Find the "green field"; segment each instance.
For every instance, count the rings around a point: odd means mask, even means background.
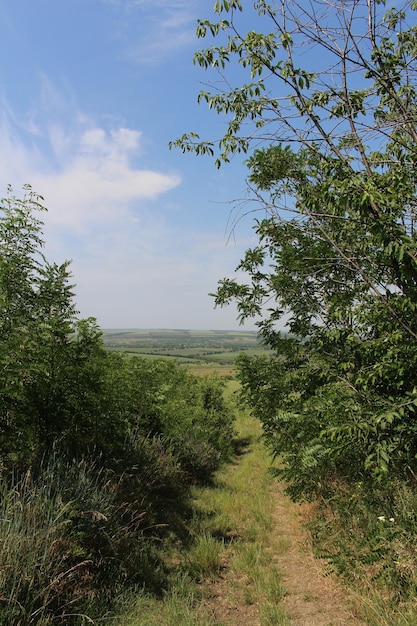
[[[268,354],[268,350],[263,346],[256,331],[191,330],[176,329],[106,329],[103,332],[103,340],[105,345],[109,350],[120,351],[149,358],[168,358],[202,373],[214,370],[226,373],[233,371],[234,361],[237,355],[243,352],[255,355]]]

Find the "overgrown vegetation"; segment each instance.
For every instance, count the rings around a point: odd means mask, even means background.
[[[169,588],[159,599],[144,593],[139,595],[120,620],[127,626],[220,626],[234,622],[243,624],[258,623],[266,626],[290,624],[290,619],[282,603],[285,592],[279,567],[273,561],[273,555],[286,551],[286,546],[278,543],[272,531],[273,525],[270,487],[273,477],[269,471],[271,460],[264,447],[259,423],[241,410],[237,423],[238,430],[236,442],[239,452],[232,466],[228,465],[216,472],[212,486],[194,486],[192,490],[193,516],[188,523],[191,540],[186,549],[174,554]],[[212,590],[222,572],[227,579],[220,592]]]
[[[223,399],[223,382],[217,376],[198,378],[164,360],[146,361],[136,357],[130,358],[105,350],[95,319],[78,319],[74,304],[68,264],[50,264],[44,256],[40,214],[44,209],[41,199],[28,186],[22,199],[12,195],[11,190],[0,206],[0,583],[0,624],[85,624],[110,619],[119,596],[142,588],[161,594],[167,583],[167,571],[161,551],[166,541],[188,542],[189,538],[185,522],[189,513],[190,486],[209,481],[215,469],[232,454],[233,416]]]
[[[216,44],[195,54],[201,68],[220,70],[220,80],[199,99],[227,119],[226,133],[216,144],[191,133],[174,142],[183,149],[214,156],[219,167],[237,153],[247,153],[249,198],[264,216],[254,224],[260,244],[247,252],[237,267],[247,280],[222,279],[214,299],[219,307],[236,300],[241,322],[254,315],[270,356],[241,355],[238,360],[242,397],[260,421],[271,453],[282,458],[282,473],[294,498],[316,501],[318,513],[311,524],[319,550],[343,574],[383,593],[387,618],[376,618],[373,623],[415,624],[417,496],[417,352],[416,121],[417,34],[415,1],[386,10],[382,0],[343,2],[258,1],[244,5],[259,30],[247,30],[239,19],[243,9],[240,0],[216,0],[214,20],[199,20],[197,36],[214,39]],[[23,199],[9,194],[0,206],[0,585],[0,624],[89,623],[111,618],[116,594],[139,588],[160,593],[172,606],[166,623],[178,623],[179,598],[191,597],[196,583],[189,577],[218,569],[221,550],[210,528],[192,535],[188,523],[191,487],[207,481],[232,451],[233,422],[218,378],[194,378],[169,361],[132,359],[106,350],[95,319],[77,319],[68,263],[50,264],[43,254],[41,199],[27,187]],[[190,546],[176,585],[167,586],[168,572],[160,551],[167,543]],[[262,555],[255,541],[240,565],[252,576]],[[247,83],[235,86],[228,82],[227,69],[234,62],[250,75]],[[252,511],[267,534],[268,519],[262,501]],[[272,604],[265,614],[265,624],[279,619]],[[188,623],[195,624],[191,599]],[[238,202],[237,211],[248,208]]]
[[[326,512],[326,542],[329,533],[337,537],[327,555],[341,570],[350,573],[359,565],[373,583],[383,579],[393,601],[405,601],[415,594],[415,509],[417,461],[417,350],[416,127],[417,65],[416,2],[401,2],[397,9],[380,0],[345,2],[256,2],[243,4],[238,0],[216,1],[214,19],[200,19],[196,33],[200,39],[212,39],[214,44],[196,53],[194,62],[217,75],[215,84],[201,92],[198,100],[226,119],[226,133],[216,142],[191,133],[173,143],[184,151],[214,156],[218,168],[239,152],[248,154],[248,200],[236,202],[237,213],[259,208],[264,216],[254,223],[259,244],[246,252],[237,269],[247,277],[243,282],[228,278],[221,281],[215,297],[217,306],[236,301],[241,322],[254,315],[266,344],[276,352],[273,358],[240,357],[239,364],[243,396],[261,422],[271,450],[284,458],[282,473],[294,498],[317,500]],[[247,76],[247,82],[234,84],[227,70],[236,66],[241,70],[233,76]],[[249,31],[241,15],[249,17],[253,26]],[[290,337],[280,334],[280,326],[290,331]]]

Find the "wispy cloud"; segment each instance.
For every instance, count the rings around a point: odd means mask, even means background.
[[[0,119],[0,138],[2,149],[0,156],[0,183],[4,189],[10,183],[17,188],[28,182],[43,195],[51,209],[48,221],[64,228],[80,231],[103,224],[117,221],[129,214],[132,204],[155,198],[180,184],[180,176],[176,173],[163,172],[141,167],[140,162],[142,133],[138,130],[121,127],[107,129],[100,126],[79,113],[75,113],[72,123],[67,127],[57,121],[48,122],[42,126],[38,121],[33,121],[30,126],[9,116],[6,109]]]
[[[98,223],[116,221],[124,217],[132,203],[154,198],[180,184],[180,175],[155,171],[133,166],[130,159],[140,150],[140,132],[125,128],[120,128],[106,131],[102,128],[96,127],[83,132],[73,140],[75,151],[65,164],[61,171],[53,175],[36,174],[35,179],[40,187],[44,189],[48,201],[54,206],[59,207],[55,214],[58,222],[74,228]]]
[[[197,18],[199,14],[199,4],[195,0],[179,1],[161,0],[157,1],[141,0],[132,0],[127,2],[116,0],[106,0],[108,4],[117,5],[119,24],[119,36],[121,40],[136,41],[133,45],[127,46],[125,52],[127,59],[140,66],[152,66],[158,64],[187,47],[195,43],[195,31]],[[121,19],[120,7],[124,10],[125,19]],[[133,30],[137,36],[129,37]],[[159,11],[154,11],[157,6]]]
[[[157,21],[149,21],[150,29],[137,45],[128,51],[128,55],[131,60],[140,65],[152,65],[158,63],[186,47],[195,42],[195,16],[184,11],[174,12],[170,10],[166,12],[165,17]]]

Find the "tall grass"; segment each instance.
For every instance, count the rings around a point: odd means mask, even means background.
[[[38,623],[49,624],[56,615],[65,616],[72,621],[89,621],[89,617],[78,614],[81,599],[85,601],[89,586],[85,584],[90,575],[91,561],[85,554],[73,554],[67,531],[68,526],[71,522],[71,502],[63,502],[61,497],[47,481],[40,485],[36,485],[28,472],[22,480],[10,484],[3,478],[0,483],[0,541],[1,585],[0,623],[21,625]]]
[[[91,462],[66,462],[53,454],[50,460],[37,470],[35,476],[29,471],[21,478],[3,476],[0,480],[0,624],[6,626],[48,625],[60,621],[66,624],[86,624],[102,618],[111,608],[115,598],[123,589],[151,580],[162,581],[162,573],[158,576],[159,561],[154,549],[153,541],[145,536],[146,517],[143,505],[135,500],[124,501],[125,489],[123,476],[118,477]]]

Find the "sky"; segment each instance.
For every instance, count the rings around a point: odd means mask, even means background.
[[[5,197],[9,183],[18,197],[26,183],[43,196],[48,213],[43,216],[45,223],[46,256],[50,262],[71,259],[76,305],[82,318],[94,316],[102,328],[127,328],[239,329],[235,306],[215,309],[209,293],[215,291],[219,279],[232,276],[244,250],[255,243],[251,219],[242,219],[231,229],[237,213],[231,213],[231,201],[244,196],[246,170],[239,159],[217,171],[212,159],[169,149],[168,143],[186,132],[197,131],[206,139],[221,136],[225,124],[196,100],[208,77],[192,61],[194,52],[205,45],[194,36],[198,18],[213,18],[214,0],[4,0],[0,5],[0,53],[3,60],[0,81],[0,197]],[[243,328],[251,330],[255,325],[248,323]]]

